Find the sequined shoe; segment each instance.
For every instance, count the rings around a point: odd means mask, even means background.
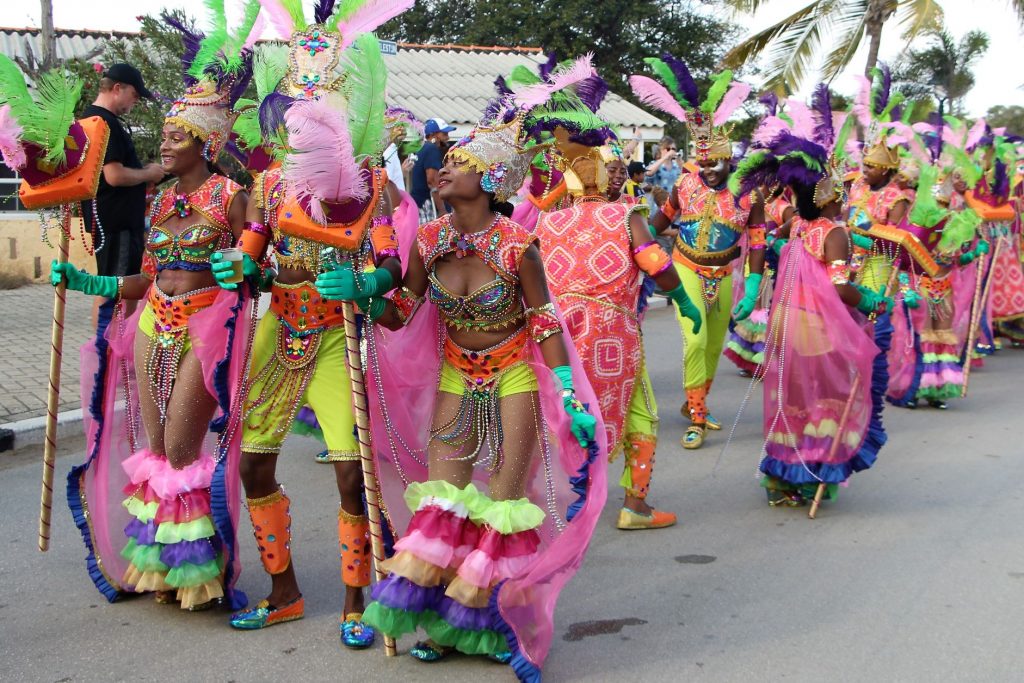
[[[684,449],[693,450],[698,449],[703,445],[705,433],[705,429],[704,425],[692,424],[686,431],[680,443]]]
[[[341,634],[341,641],[344,646],[353,649],[364,649],[372,646],[375,639],[375,630],[368,624],[362,623],[362,613],[350,613],[345,615],[339,626]]]
[[[949,407],[944,401],[940,400],[933,400],[928,401],[930,407],[940,410],[945,410]]]
[[[315,455],[314,458],[317,463],[325,464],[329,464],[331,463],[329,450],[325,450]]]
[[[439,661],[448,655],[452,649],[421,641],[416,643],[409,651],[409,654],[420,661],[430,663]]]
[[[491,654],[487,655],[488,659],[494,662],[501,664],[508,664],[512,657],[511,652],[504,652],[499,654]]]
[[[713,431],[720,431],[722,428],[721,423],[709,412],[706,416],[706,429]]]
[[[652,510],[650,514],[644,514],[637,512],[623,506],[620,510],[617,525],[618,529],[625,530],[654,529],[668,527],[676,524],[677,518],[675,514],[668,512]]]
[[[301,619],[304,615],[304,600],[301,596],[295,600],[282,607],[272,607],[267,600],[260,601],[254,608],[241,611],[231,616],[230,624],[233,628],[244,630],[257,630],[280,623]]]
[[[171,590],[169,591],[155,591],[154,596],[154,601],[158,604],[172,604],[176,602],[176,591]]]

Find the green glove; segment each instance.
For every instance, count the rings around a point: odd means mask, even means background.
[[[959,261],[959,265],[967,265],[983,255],[989,253],[990,249],[990,246],[988,242],[984,240],[980,240],[974,249],[965,253],[960,256]]]
[[[853,245],[870,251],[874,245],[873,239],[865,235],[855,232],[851,232],[850,234]]]
[[[918,309],[920,306],[923,298],[915,291],[911,289],[903,292],[903,300],[906,306],[911,309]]]
[[[760,289],[761,282],[763,277],[761,273],[751,273],[746,277],[744,292],[744,296],[734,308],[732,313],[735,320],[740,321],[748,318],[755,309]]]
[[[351,263],[341,263],[337,268],[321,273],[318,277],[315,284],[319,292],[325,299],[353,301],[375,297],[388,291],[394,287],[394,282],[391,273],[385,269],[377,269],[370,272],[356,273]]]
[[[588,442],[593,441],[596,424],[596,418],[588,413],[583,405],[576,397],[574,392],[571,367],[567,366],[560,366],[553,369],[554,374],[561,384],[562,392],[563,407],[571,419],[571,431],[581,447],[586,447]]]
[[[856,308],[863,313],[867,314],[878,313],[883,313],[893,308],[893,303],[892,299],[870,289],[859,285],[855,285],[861,294],[861,299]]]
[[[62,279],[66,281],[68,289],[82,292],[88,295],[104,297],[110,299],[115,298],[118,293],[118,278],[114,276],[97,276],[89,274],[76,268],[70,263],[60,263],[54,259],[51,264],[50,283],[56,287],[61,283]]]
[[[698,334],[702,326],[702,318],[698,309],[692,302],[688,296],[682,284],[681,284],[674,289],[665,293],[667,297],[676,303],[681,315],[692,322],[694,334]]]
[[[237,289],[239,283],[230,283],[225,281],[233,275],[233,262],[224,260],[221,253],[215,252],[210,256],[211,267],[211,271],[218,285],[224,289],[233,290]],[[243,277],[248,278],[254,276],[260,272],[259,267],[248,254],[243,254],[242,267]]]

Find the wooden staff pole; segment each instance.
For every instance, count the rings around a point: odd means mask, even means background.
[[[847,401],[837,427],[837,432],[830,449],[828,461],[830,461],[834,458],[837,451],[843,440],[843,431],[848,420],[852,407],[853,402],[857,395],[862,376],[859,373],[855,378]],[[819,507],[827,486],[826,482],[819,482],[811,507],[808,513],[809,519],[815,519]]]
[[[367,513],[370,529],[374,571],[377,582],[385,577],[382,565],[384,554],[379,495],[379,488],[373,457],[369,417],[363,370],[359,346],[354,306],[352,302],[343,302],[343,309],[349,377],[351,384],[364,486],[367,504]],[[385,635],[384,640],[386,657],[396,656],[397,652],[395,639]]]
[[[973,351],[977,338],[977,334],[985,304],[988,298],[992,281],[991,272],[986,279],[986,265],[993,268],[1000,246],[1000,242],[997,238],[990,257],[983,256],[978,268],[970,325],[967,342],[964,353],[965,357],[961,398],[967,398],[969,381],[973,362]],[[982,284],[985,280],[984,291],[982,291]]]
[[[66,294],[66,283],[63,278],[55,289],[51,335],[51,349],[49,371],[49,382],[43,456],[43,465],[38,540],[39,551],[46,552],[49,548],[57,433],[57,416],[59,404]],[[59,232],[57,262],[63,264],[69,261],[69,241],[71,213],[69,206],[61,209],[61,224]]]

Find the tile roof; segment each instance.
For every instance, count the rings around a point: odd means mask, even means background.
[[[543,62],[544,58],[539,49],[498,47],[399,44],[398,54],[385,56],[389,74],[388,92],[390,104],[407,108],[422,120],[438,116],[463,129],[475,123],[494,92],[493,83],[498,75],[509,73],[516,65],[525,64],[533,70],[535,64]],[[57,29],[57,58],[62,59],[87,57],[99,50],[104,42],[112,38],[139,39],[140,33],[110,31]],[[611,92],[599,112],[610,122],[623,129],[638,127],[661,129],[665,122]],[[38,57],[40,53],[39,28],[0,28],[0,53],[24,59],[29,49]]]

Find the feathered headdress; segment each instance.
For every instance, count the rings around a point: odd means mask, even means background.
[[[241,23],[233,30],[229,30],[223,0],[206,0],[212,26],[206,34],[193,31],[165,14],[163,19],[180,31],[185,51],[182,59],[186,88],[183,96],[173,102],[164,122],[181,127],[204,144],[203,156],[209,160],[215,159],[226,144],[235,121],[239,114],[235,107],[248,85],[252,76],[253,54],[251,48],[258,37],[254,31],[260,10],[259,0],[245,0]]]
[[[826,85],[820,83],[813,93],[810,106],[793,99],[787,100],[787,110],[792,124],[781,126],[778,117],[768,117],[762,125],[767,125],[772,133],[770,138],[763,132],[754,134],[760,145],[751,151],[739,164],[729,180],[730,189],[738,198],[759,187],[793,186],[814,188],[815,203],[822,207],[832,201],[843,201],[844,147],[851,128],[851,120],[846,115],[833,113],[831,106],[831,95]]]
[[[905,100],[901,93],[892,93],[892,76],[889,67],[882,63],[872,69],[872,80],[859,76],[860,87],[851,110],[863,129],[863,150],[861,163],[894,170],[900,167],[899,153],[887,138],[894,132],[901,132],[906,135],[906,127],[892,112]]]
[[[685,63],[666,53],[660,58],[648,58],[644,60],[661,82],[642,75],[630,76],[630,84],[635,95],[644,103],[652,106],[686,124],[694,140],[698,159],[732,159],[731,138],[732,126],[728,125],[728,119],[746,98],[751,88],[742,82],[734,82],[732,72],[727,70],[715,75],[704,99],[700,101],[698,87]]]

